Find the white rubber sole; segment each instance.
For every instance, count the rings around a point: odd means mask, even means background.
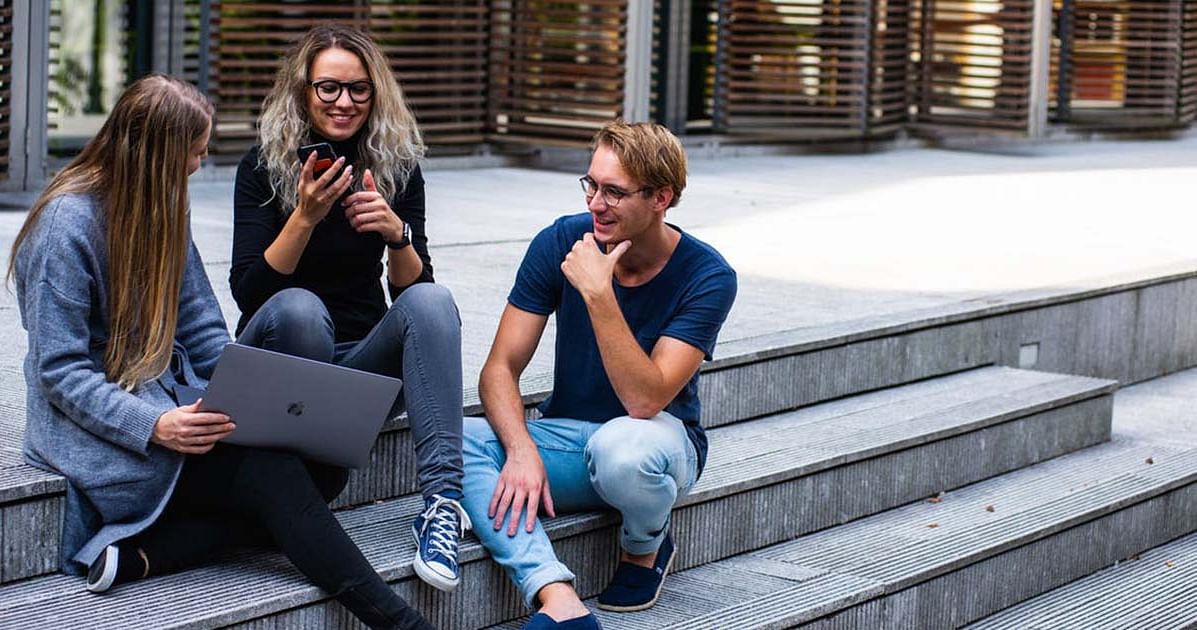
[[[92,577],[89,572],[88,580],[86,588],[89,592],[98,593],[105,592],[111,588],[116,578],[119,560],[119,551],[116,545],[108,545],[102,553],[104,561],[104,569],[102,573],[95,582],[90,581]]]
[[[413,570],[420,579],[431,586],[443,592],[450,592],[456,589],[460,582],[460,576],[456,579],[449,579],[442,575],[422,560],[419,550],[419,534],[413,524],[411,531],[417,547],[413,560]]]

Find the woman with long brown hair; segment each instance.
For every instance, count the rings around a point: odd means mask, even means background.
[[[458,547],[469,520],[462,508],[462,388],[460,319],[450,291],[434,283],[426,233],[424,183],[418,162],[424,150],[415,119],[382,51],[366,33],[342,24],[317,26],[301,37],[283,60],[259,120],[259,143],[243,157],[236,177],[230,287],[242,314],[237,329],[239,343],[400,378],[405,384],[394,411],[406,410],[414,445],[418,483],[425,505],[410,527],[417,549],[412,561],[415,573],[430,585],[448,591],[459,585]],[[317,171],[317,152],[300,161],[299,148],[315,143],[331,149],[338,158],[322,174]],[[380,278],[384,278],[392,302],[388,307]]]
[[[219,441],[236,428],[227,415],[200,410],[200,403],[180,405],[173,392],[177,386],[204,386],[230,336],[190,233],[187,179],[206,155],[213,111],[210,102],[191,85],[169,76],[152,75],[134,82],[121,96],[104,125],[74,161],[55,176],[33,206],[13,246],[8,276],[16,279],[18,301],[29,345],[25,366],[27,404],[24,455],[30,464],[65,476],[67,484],[62,556],[66,573],[87,574],[87,589],[103,593],[117,584],[198,564],[219,548],[242,543],[274,543],[306,575],[372,627],[427,628],[428,624],[386,585],[341,528],[326,504],[344,485],[344,471],[306,462],[291,454],[228,445]]]

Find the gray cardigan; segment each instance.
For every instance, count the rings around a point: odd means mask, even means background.
[[[109,321],[105,234],[99,206],[91,196],[71,194],[52,199],[17,255],[16,285],[22,323],[28,334],[28,352],[24,365],[27,394],[24,457],[31,465],[63,475],[68,480],[62,543],[62,569],[69,573],[82,573],[107,545],[136,534],[154,522],[169,499],[185,457],[149,441],[159,415],[177,406],[171,394],[173,384],[181,380],[203,388],[230,337],[195,244],[190,242],[181,291],[172,370],[128,392],[106,379],[103,363]]]

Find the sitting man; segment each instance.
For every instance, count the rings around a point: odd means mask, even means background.
[[[598,629],[599,623],[581,601],[571,583],[575,576],[557,558],[536,514],[614,508],[624,517],[620,531],[621,558],[613,580],[599,598],[600,608],[617,611],[638,611],[654,605],[675,550],[669,532],[671,507],[693,486],[706,459],[707,440],[699,423],[698,368],[710,356],[736,293],[736,273],[713,248],[665,222],[666,211],[677,204],[686,182],[686,157],[678,139],[660,125],[615,122],[596,133],[588,173],[580,179],[590,212],[560,218],[533,239],[520,267],[480,379],[480,395],[487,418],[466,418],[464,441],[465,507],[483,544],[514,581],[530,608],[539,600],[541,609],[524,628]],[[526,422],[518,382],[540,339],[550,313],[557,316],[554,386],[551,396],[540,406],[542,420]]]

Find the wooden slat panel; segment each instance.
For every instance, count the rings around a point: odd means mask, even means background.
[[[1071,13],[1066,14],[1057,6],[1056,21],[1067,20],[1071,37],[1068,58],[1060,64],[1061,41],[1055,41],[1056,73],[1069,72],[1069,103],[1062,110],[1057,102],[1053,111],[1056,120],[1093,127],[1170,126],[1181,124],[1183,68],[1184,5],[1194,4],[1180,0],[1073,0]]]
[[[9,174],[12,96],[12,50],[13,46],[12,9],[13,0],[0,0],[0,181],[5,181],[9,178]]]
[[[566,2],[543,0],[492,0],[491,5],[490,121],[493,137],[504,141],[524,143],[551,140],[553,144],[584,145],[598,128],[623,112],[624,84],[626,2],[621,0]]]
[[[906,116],[906,85],[910,3],[906,0],[779,0],[767,3],[754,0],[729,0],[721,17],[724,61],[718,69],[719,95],[717,127],[730,133],[770,134],[801,138],[824,139],[838,131],[840,137],[857,137],[894,132]]]
[[[850,135],[863,135],[867,106],[869,25],[871,4],[868,0],[784,0],[780,2],[760,2],[752,0],[732,0],[727,3],[722,33],[727,53],[720,75],[726,105],[720,109],[723,115],[720,125],[731,133],[768,129],[780,132],[800,134],[808,128],[839,129]]]
[[[255,142],[253,133],[262,100],[269,90],[281,58],[293,41],[315,25],[330,19],[368,29],[390,62],[391,69],[399,79],[431,152],[446,150],[451,146],[481,142],[484,138],[489,25],[487,0],[448,0],[415,4],[401,0],[371,0],[354,5],[223,0],[214,5],[212,22],[213,46],[210,71],[211,93],[217,104],[216,152],[236,155]]]
[[[915,33],[913,59],[918,75],[913,85],[917,122],[949,126],[965,126],[977,129],[1025,131],[1029,124],[1030,106],[1033,0],[916,0],[912,18]]]

